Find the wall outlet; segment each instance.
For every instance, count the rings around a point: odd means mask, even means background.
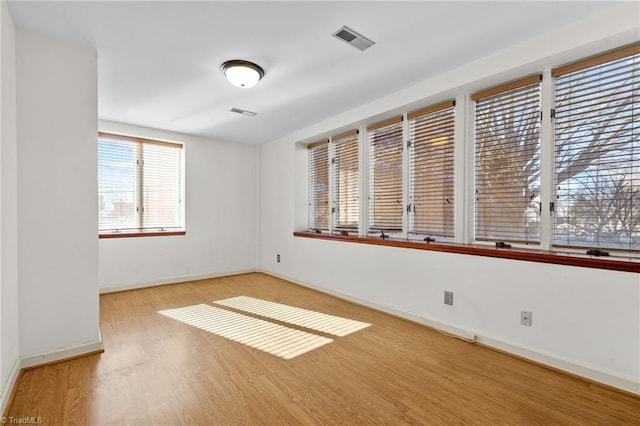
[[[277,255],[276,259],[277,263],[281,263],[279,262],[281,261],[280,254],[277,254]]]
[[[448,291],[444,291],[444,304],[452,306],[453,304],[453,292]]]
[[[521,325],[531,327],[532,325],[532,312],[530,311],[521,311]]]

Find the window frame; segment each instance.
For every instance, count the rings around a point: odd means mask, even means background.
[[[330,231],[334,233],[358,233],[362,223],[361,216],[361,202],[362,169],[360,166],[360,148],[361,134],[359,128],[330,137],[330,194],[331,210]],[[355,208],[357,216],[355,223],[350,227],[348,220],[346,225],[339,220],[341,212],[341,206],[344,204],[340,190],[340,176],[341,166],[339,145],[348,143],[355,145],[355,155],[350,151],[354,149],[354,146],[349,146],[344,150],[350,154],[346,159],[350,161],[346,164],[352,167],[355,159],[355,165],[357,169],[356,202],[354,207],[349,201],[346,201],[350,208]],[[351,196],[351,190],[346,193]]]
[[[309,174],[309,224],[311,229],[315,231],[329,231],[331,228],[331,188],[331,180],[330,171],[331,157],[328,138],[312,143],[307,146],[309,162],[309,166],[308,170]],[[326,192],[322,197],[326,204],[326,226],[317,222],[317,210],[319,201],[318,199],[319,195],[317,185],[320,180],[314,175],[314,171],[321,169],[314,162],[324,159],[315,155],[319,152],[321,156],[325,150],[324,154],[326,179]]]
[[[399,116],[368,125],[367,127],[368,174],[366,177],[368,182],[367,201],[367,221],[366,234],[377,234],[384,238],[388,236],[405,236],[406,224],[406,143],[407,139],[404,116]],[[388,223],[374,222],[376,195],[374,183],[376,176],[375,161],[376,149],[380,147],[376,142],[381,142],[378,138],[373,139],[372,134],[379,134],[383,134],[382,139],[386,136],[394,142],[399,142],[397,146],[389,148],[394,151],[400,149],[400,153],[394,152],[399,157],[393,159],[394,163],[399,160],[400,171],[395,175],[400,177],[399,185],[387,176],[383,175],[384,183],[394,185],[393,191],[397,191],[399,186],[400,192],[399,210],[400,214],[399,221],[401,226],[383,226]],[[389,196],[382,199],[384,214],[381,215],[384,220],[398,222],[397,212],[392,216],[389,212]],[[398,137],[396,128],[400,129],[399,141],[394,139]],[[385,130],[391,133],[388,135],[384,135]]]
[[[561,219],[559,212],[566,200],[563,196],[570,197],[577,193],[578,198],[598,193],[600,182],[595,183],[595,187],[589,186],[586,192],[573,191],[572,184],[581,185],[584,178],[578,178],[561,186],[564,182],[558,182],[560,157],[557,152],[559,145],[559,126],[563,121],[560,97],[566,93],[567,87],[563,88],[560,79],[569,79],[577,77],[573,82],[569,80],[564,83],[578,88],[577,96],[573,98],[569,97],[563,100],[568,102],[567,111],[570,116],[576,116],[575,111],[580,106],[584,107],[583,100],[588,99],[593,95],[597,99],[612,88],[605,88],[606,84],[611,84],[611,77],[619,78],[627,73],[619,71],[625,65],[616,64],[620,68],[615,69],[613,76],[603,66],[608,65],[613,65],[616,61],[631,60],[630,78],[636,78],[635,82],[640,86],[640,50],[640,43],[630,45],[612,50],[554,68],[550,71],[553,77],[553,101],[551,113],[553,124],[553,144],[554,156],[552,161],[553,171],[553,199],[555,203],[553,210],[553,215],[550,232],[550,244],[552,248],[582,250],[594,247],[598,249],[626,253],[640,253],[640,235],[635,235],[636,243],[633,245],[631,231],[628,236],[629,240],[628,247],[622,247],[622,241],[608,241],[600,240],[599,231],[594,231],[595,244],[586,244],[584,239],[577,238],[569,232],[565,232],[566,242],[561,241],[557,227],[565,224],[572,226],[566,221],[570,218],[562,218],[566,222],[558,224]],[[623,189],[617,185],[623,180],[623,185],[631,181],[631,190],[635,192],[631,207],[626,206],[634,211],[640,208],[640,204],[634,204],[640,202],[640,185],[633,185],[633,179],[619,179],[616,183],[612,177],[616,177],[620,175],[619,171],[622,166],[629,166],[633,169],[636,164],[640,167],[640,158],[622,163],[616,163],[614,174],[604,173],[615,185],[615,191]],[[612,122],[620,117],[599,120],[603,116],[608,114],[604,103],[597,103],[595,110],[599,112],[589,121],[589,125],[604,124],[608,129]],[[587,179],[594,177],[586,170],[593,165],[597,166],[595,179],[600,179],[600,166],[608,166],[607,161],[600,157],[592,159],[589,164],[581,163],[586,168],[577,174],[585,173]],[[640,111],[634,106],[640,104],[640,100],[630,94],[631,107],[623,109],[623,114],[630,111],[630,122],[632,126],[634,119],[640,120]],[[605,149],[616,151],[623,149],[620,144],[622,137],[612,136],[613,145]],[[579,119],[569,118],[566,123],[573,124],[572,129],[580,128],[580,124],[586,124]],[[640,150],[640,140],[632,145],[631,151]],[[600,208],[602,198],[590,199]],[[589,220],[588,215],[577,215],[577,219]],[[564,139],[564,144],[571,144],[575,138]],[[624,93],[626,82],[614,88],[622,88]],[[586,74],[593,71],[597,78]],[[564,147],[571,152],[576,152],[573,148]],[[580,93],[581,89],[585,91],[589,97],[585,98],[585,93]],[[589,232],[585,231],[584,237],[589,237]],[[565,170],[571,168],[571,166],[565,166]],[[633,130],[640,130],[640,125]],[[606,151],[603,157],[608,156]],[[637,169],[634,174],[640,173]],[[565,206],[568,212],[570,207]],[[640,210],[636,213],[640,216]],[[583,198],[584,202],[590,203]]]
[[[456,200],[456,163],[455,154],[456,100],[451,100],[407,113],[406,117],[408,146],[407,155],[406,195],[406,221],[405,230],[408,239],[438,238],[447,241],[454,241],[456,234],[455,212]],[[436,119],[435,124],[441,126],[448,117],[444,119],[434,117],[438,114],[442,115],[451,113],[451,128],[450,135],[452,139],[451,152],[439,152],[440,155],[450,156],[450,164],[445,164],[444,168],[449,168],[453,176],[450,185],[451,196],[447,198],[447,202],[451,204],[452,208],[449,219],[452,223],[449,235],[445,235],[444,225],[441,231],[436,231],[430,223],[433,231],[416,228],[415,220],[417,215],[415,197],[416,190],[415,186],[417,181],[415,174],[416,163],[424,162],[428,164],[431,162],[427,158],[416,161],[417,142],[413,137],[413,123],[420,119]],[[422,184],[426,186],[426,193],[431,196],[431,189],[428,185],[433,183],[433,178]],[[431,124],[421,130],[435,130]],[[443,221],[447,220],[444,214]]]
[[[530,76],[489,88],[470,95],[474,105],[473,122],[473,140],[474,154],[472,158],[474,166],[473,170],[474,218],[473,236],[475,242],[502,243],[539,246],[541,241],[541,196],[542,186],[540,185],[536,194],[530,194],[529,188],[520,195],[525,203],[529,197],[529,205],[534,201],[530,197],[534,196],[540,200],[534,212],[537,219],[538,239],[528,239],[526,226],[512,233],[513,236],[507,235],[506,224],[497,224],[497,233],[505,235],[490,236],[479,232],[479,222],[484,219],[479,213],[480,208],[478,163],[479,157],[482,153],[478,152],[479,134],[478,136],[479,118],[489,114],[485,109],[497,107],[510,109],[508,113],[504,113],[504,121],[513,121],[516,126],[520,125],[525,126],[527,120],[532,120],[531,124],[537,128],[533,135],[528,133],[523,141],[530,145],[532,140],[537,147],[538,179],[541,179],[542,125],[542,73]],[[504,143],[496,143],[498,150],[505,150],[518,149],[518,141],[513,139],[523,138],[524,133],[514,137],[509,134]],[[504,179],[498,182],[504,190],[507,183],[506,194],[510,197],[506,203],[513,202],[517,203],[512,184]],[[524,102],[529,100],[530,95],[537,99],[537,103],[532,106],[533,111],[527,115],[527,106]],[[516,158],[511,169],[516,169],[522,159]],[[478,108],[479,104],[483,104],[480,114]],[[495,207],[489,204],[488,208],[492,211]],[[485,99],[488,103],[488,107],[483,106]],[[522,210],[524,217],[528,208]],[[514,235],[521,232],[521,238]],[[513,116],[521,120],[516,122]],[[482,185],[481,190],[485,187],[490,185]],[[496,103],[490,102],[497,99]],[[531,136],[537,137],[531,140]],[[534,160],[537,154],[533,154]],[[497,117],[502,120],[503,116]],[[490,124],[495,125],[492,120]]]
[[[496,75],[473,84],[455,87],[427,99],[427,105],[435,105],[447,99],[455,98],[454,193],[455,201],[454,219],[455,238],[450,242],[439,238],[437,242],[423,242],[409,234],[406,207],[408,203],[409,185],[408,154],[403,157],[403,194],[404,206],[402,231],[384,237],[369,232],[368,220],[370,215],[368,201],[362,198],[369,197],[369,180],[371,163],[369,157],[369,142],[366,130],[370,123],[379,122],[380,118],[397,116],[399,111],[413,109],[420,106],[413,103],[356,123],[361,129],[361,139],[360,192],[361,196],[360,227],[358,235],[331,235],[319,234],[314,237],[346,242],[355,242],[398,247],[423,248],[429,245],[431,250],[469,254],[486,255],[484,247],[491,252],[490,256],[634,272],[640,272],[640,251],[609,248],[610,256],[591,255],[586,253],[587,247],[567,247],[554,245],[553,239],[554,213],[551,208],[554,198],[555,139],[552,112],[555,100],[555,81],[553,74],[557,69],[575,66],[571,63],[555,67],[550,58],[542,70],[530,67],[527,74],[539,79],[542,74],[540,101],[540,171],[539,206],[540,240],[538,244],[521,244],[514,242],[505,247],[495,247],[495,241],[480,241],[475,239],[474,182],[475,178],[473,141],[475,124],[474,117],[475,104],[473,98],[474,88],[495,87],[485,82],[518,81],[500,78]],[[576,62],[591,61],[602,56],[619,55],[621,51],[640,50],[640,43],[634,43],[594,55]],[[409,137],[407,115],[411,113],[404,112],[403,150]],[[306,232],[295,232],[296,236],[308,236]],[[506,73],[507,76],[520,77],[512,73]]]
[[[179,207],[180,226],[165,226],[112,229],[101,229],[98,225],[98,238],[103,239],[149,237],[186,235],[185,198],[185,144],[178,142],[152,139],[133,136],[109,132],[98,132],[96,143],[99,143],[101,138],[124,141],[136,144],[136,159],[140,164],[136,167],[140,168],[143,167],[143,157],[140,157],[142,151],[139,147],[145,144],[178,148],[180,151],[178,170],[180,176],[177,182],[180,206]],[[134,184],[135,192],[134,199],[139,203],[143,204],[144,192],[140,186],[140,178],[136,177]],[[144,212],[144,207],[136,210],[137,221],[140,225]],[[100,170],[98,164],[98,184],[100,188]],[[142,174],[138,169],[136,175]]]

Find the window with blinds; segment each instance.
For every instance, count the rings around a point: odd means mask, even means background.
[[[409,182],[408,231],[413,234],[422,234],[445,237],[454,237],[454,231],[454,100],[439,105],[412,112],[408,114],[410,148],[409,153]]]
[[[555,206],[553,244],[561,246],[636,250],[640,249],[640,43],[552,70],[555,81]]]
[[[309,227],[313,230],[329,230],[329,147],[328,140],[323,140],[308,145],[308,155],[309,163],[308,167],[309,175]]]
[[[370,154],[369,159],[370,174],[369,179],[369,231],[402,231],[403,219],[403,170],[402,166],[403,138],[403,131],[402,118],[399,117],[372,125],[367,128]]]
[[[357,231],[359,222],[359,161],[358,157],[359,149],[359,142],[358,131],[354,130],[331,138],[333,149],[332,172],[333,170],[333,193],[334,221],[333,226],[336,231]]]
[[[471,96],[475,103],[475,236],[477,240],[498,241],[526,243],[540,243],[540,200],[539,196],[540,180],[540,133],[541,111],[541,76],[537,75],[477,93]]]
[[[98,137],[99,233],[129,233],[153,231],[178,231],[184,229],[183,183],[184,176],[183,163],[183,148],[181,144],[148,140],[104,133],[100,133]]]

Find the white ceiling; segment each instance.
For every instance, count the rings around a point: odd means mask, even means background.
[[[91,1],[57,2],[9,1],[10,12],[17,26],[94,48],[98,58],[98,91],[99,117],[103,119],[244,143],[259,144],[279,137],[409,86],[433,76],[614,6],[616,2],[415,2],[279,2]],[[220,64],[229,59],[244,59],[259,63],[267,72],[262,81],[252,89],[236,88],[227,82],[219,70]],[[345,24],[377,43],[369,50],[361,52],[330,35]],[[252,118],[228,112],[233,107],[256,111],[258,115]]]

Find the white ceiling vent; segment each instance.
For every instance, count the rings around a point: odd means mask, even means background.
[[[257,113],[255,112],[250,111],[234,107],[233,106],[230,110],[230,112],[232,112],[240,114],[251,117],[253,117],[257,115]]]
[[[351,29],[345,26],[344,26],[337,31],[333,36],[362,51],[364,51],[376,43]]]

